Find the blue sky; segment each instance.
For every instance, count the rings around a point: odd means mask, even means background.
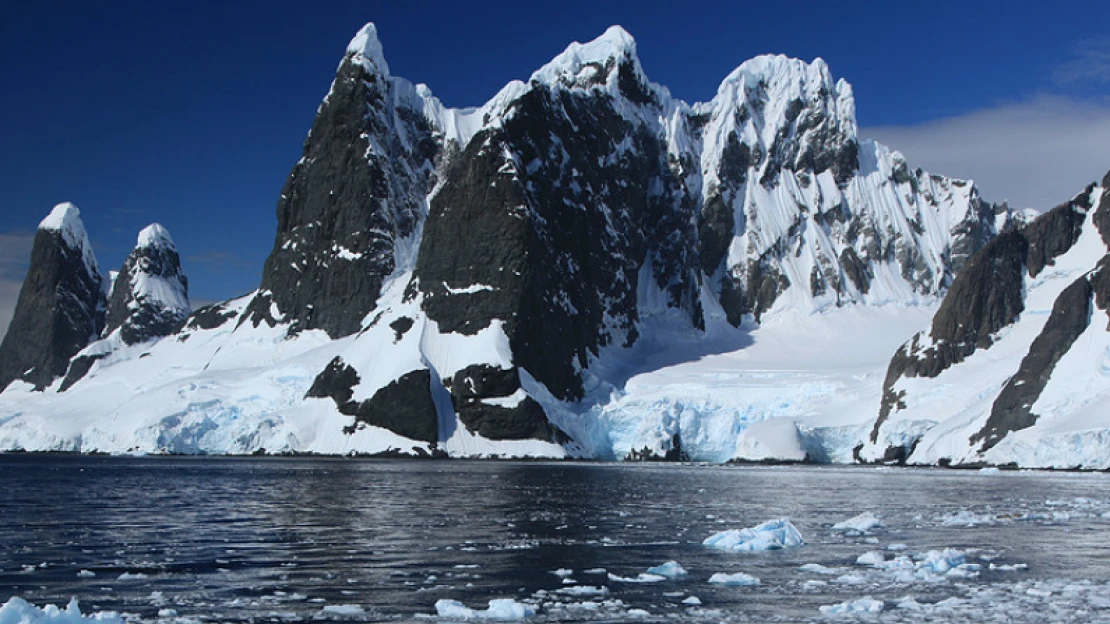
[[[783,53],[809,60],[819,55],[855,87],[861,132],[903,151],[912,163],[943,174],[975,178],[988,198],[1046,209],[1110,169],[1110,30],[1110,3],[1075,1],[1052,7],[1010,2],[907,3],[903,2],[578,2],[387,2],[267,3],[44,2],[6,8],[0,27],[0,196],[0,332],[4,329],[24,272],[32,230],[56,202],[69,200],[80,207],[103,270],[118,268],[140,229],[154,220],[169,228],[181,251],[194,300],[212,301],[254,289],[274,237],[276,199],[350,37],[368,20],[376,23],[392,73],[428,85],[449,106],[479,105],[511,79],[524,79],[573,40],[591,40],[612,24],[622,24],[635,38],[647,76],[689,102],[711,98],[720,80],[741,61],[761,53]]]

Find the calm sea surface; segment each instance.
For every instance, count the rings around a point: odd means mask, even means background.
[[[17,596],[37,606],[78,598],[83,612],[116,611],[133,620],[169,622],[429,621],[442,598],[483,610],[490,599],[511,598],[536,609],[533,621],[795,622],[837,617],[818,608],[872,597],[883,611],[842,617],[872,621],[1110,621],[1110,475],[1096,474],[999,473],[895,469],[315,459],[130,458],[0,455],[0,603]],[[748,527],[776,518],[789,518],[807,540],[805,546],[769,552],[734,553],[711,550],[701,542],[718,531]],[[892,570],[855,563],[868,550],[921,561],[930,550],[961,550],[972,565],[959,575],[896,576]],[[687,577],[651,583],[626,582],[670,559],[687,569]],[[885,526],[863,534],[833,530],[832,525],[865,511],[876,513]],[[758,587],[710,585],[708,578],[718,572],[758,576]],[[812,562],[829,568],[821,573],[799,568]]]

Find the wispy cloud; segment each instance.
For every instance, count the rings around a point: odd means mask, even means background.
[[[1056,95],[1042,95],[1029,100],[976,111],[960,116],[904,127],[887,126],[861,129],[861,133],[902,152],[911,164],[937,173],[974,180],[986,199],[993,201],[1009,200],[1013,207],[1045,210],[1065,201],[1091,182],[1100,180],[1110,167],[1110,103],[1077,99]]]
[[[6,334],[26,272],[34,236],[33,233],[9,232],[0,234],[0,336]]]
[[[203,265],[207,270],[215,272],[232,271],[237,271],[247,267],[255,267],[255,262],[249,261],[234,253],[224,250],[213,250],[184,257],[185,263]]]
[[[1110,84],[1110,35],[1079,40],[1072,48],[1072,58],[1058,66],[1054,71],[1052,77],[1054,82],[1059,85],[1068,87],[1077,85],[1096,86]]]

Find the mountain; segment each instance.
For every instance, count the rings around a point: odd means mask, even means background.
[[[1057,468],[1110,468],[1104,402],[1110,393],[1110,173],[1098,185],[1092,184],[1070,200],[1022,227],[999,236],[973,257],[956,279],[928,329],[916,334],[892,357],[885,380],[880,414],[860,455],[863,459],[929,464],[976,465],[984,463]]]
[[[879,398],[879,381],[869,372],[819,381],[797,377],[801,360],[831,364],[864,351],[871,372],[936,304],[968,259],[1014,220],[1008,208],[983,202],[973,184],[912,169],[900,154],[858,136],[851,86],[833,79],[826,64],[767,55],[745,62],[725,78],[712,101],[689,105],[645,77],[631,35],[616,26],[588,44],[574,43],[524,82],[514,80],[480,108],[448,109],[425,87],[391,75],[372,23],[352,39],[277,204],[278,231],[257,292],[193,312],[174,335],[157,342],[88,347],[85,356],[107,354],[64,391],[0,393],[0,414],[20,412],[0,429],[0,447],[173,452],[303,452],[574,456],[617,458],[757,459],[783,452],[813,459],[842,459],[873,421],[874,412],[854,411],[850,425],[822,426],[829,394]],[[755,353],[815,319],[831,319],[862,332],[864,347],[804,337],[835,351],[788,361],[767,405],[785,406],[803,385],[813,400],[800,420],[762,421],[794,412],[757,409],[741,395],[691,411],[687,395],[703,381],[682,381],[642,410],[639,379],[680,370],[704,381],[703,363]],[[46,412],[70,414],[64,424],[43,424]],[[867,324],[889,328],[867,336]]]
[[[22,380],[41,390],[66,371],[73,356],[97,337],[104,320],[106,283],[101,274],[77,207],[69,202],[57,205],[38,227],[32,248],[30,269],[23,283],[11,323],[0,348],[0,391],[16,380]]]
[[[135,344],[174,333],[191,311],[188,296],[188,281],[182,270],[176,247],[168,231],[158,223],[148,226],[139,233],[136,247],[127,258],[114,281],[109,299],[103,334],[108,335],[119,329],[121,340],[126,344]]]

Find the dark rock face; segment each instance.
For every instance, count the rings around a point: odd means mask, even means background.
[[[986,450],[997,444],[1008,433],[1026,428],[1034,425],[1038,417],[1032,411],[1032,407],[1043,390],[1056,364],[1068,351],[1076,340],[1088,327],[1091,315],[1092,286],[1088,278],[1083,277],[1073,283],[1062,292],[1055,302],[1050,316],[1041,332],[1034,341],[1021,363],[1016,374],[1010,378],[993,404],[991,413],[984,427],[969,439],[972,445],[982,443],[980,450]]]
[[[355,417],[355,424],[347,428],[347,433],[353,433],[360,423],[384,428],[411,439],[435,444],[438,439],[438,417],[431,393],[431,373],[427,370],[418,370],[409,372],[377,391],[370,399],[360,402],[352,400],[354,387],[359,383],[360,379],[356,371],[337,357],[317,377],[305,397],[333,398],[340,412]]]
[[[334,338],[358,332],[359,324],[378,299],[383,279],[395,269],[394,242],[413,234],[422,216],[422,201],[430,187],[431,172],[439,147],[421,111],[405,99],[405,93],[387,76],[368,68],[350,52],[340,67],[328,97],[321,106],[305,144],[303,156],[294,167],[286,183],[277,206],[278,228],[274,247],[265,264],[260,290],[247,315],[256,327],[261,322],[290,321],[290,332],[321,328]],[[270,318],[270,302],[275,303],[283,318]]]
[[[1110,180],[1110,174],[1109,172],[1103,182],[1104,191],[1100,197],[1098,205],[1093,214],[1093,222],[1098,230],[1105,245],[1110,249],[1110,187],[1105,186]]]
[[[680,434],[676,433],[671,438],[669,445],[664,445],[664,451],[662,455],[646,446],[640,449],[631,449],[624,459],[627,462],[686,462],[691,460],[683,449]]]
[[[353,388],[359,383],[360,379],[354,368],[344,363],[340,357],[336,357],[317,376],[306,394],[306,398],[332,398],[342,413],[352,414],[357,411],[357,405],[351,400],[353,396]]]
[[[470,366],[443,381],[451,393],[452,402],[459,418],[469,431],[494,440],[517,439],[538,439],[552,442],[562,434],[549,423],[541,406],[530,397],[526,397],[510,407],[505,400],[518,392],[521,388],[518,368],[504,369],[479,364]]]
[[[1028,243],[1028,249],[1026,261],[1030,277],[1035,277],[1057,257],[1068,251],[1078,239],[1084,222],[1091,207],[1090,198],[1093,184],[1082,193],[1067,203],[1057,207],[1028,224],[1022,232]]]
[[[236,311],[228,309],[221,303],[216,303],[205,306],[193,312],[184,322],[184,330],[209,330],[218,328],[238,315]]]
[[[526,369],[561,399],[580,399],[583,391],[578,372],[600,348],[610,344],[630,345],[637,337],[637,291],[640,279],[650,279],[671,307],[686,310],[695,326],[703,323],[697,297],[699,277],[693,200],[669,165],[661,138],[621,116],[609,96],[536,87],[514,103],[501,130],[480,132],[446,170],[444,185],[432,200],[416,270],[427,314],[442,330],[474,335],[496,319],[503,321],[516,364]],[[624,141],[632,147],[626,151],[619,147]]]
[[[431,393],[431,375],[428,370],[422,369],[407,373],[378,391],[369,399],[359,404],[355,417],[356,424],[363,423],[384,428],[410,439],[427,442],[434,445],[438,438],[438,417]]]
[[[88,374],[95,362],[106,357],[107,354],[96,354],[94,355],[83,355],[75,357],[70,364],[68,369],[58,391],[63,393]]]
[[[105,298],[102,279],[94,267],[87,266],[81,249],[72,248],[59,231],[40,229],[35,236],[28,273],[21,290],[10,326],[0,348],[0,391],[15,380],[22,379],[41,391],[66,372],[71,358],[98,336],[104,321]]]
[[[957,276],[933,319],[929,339],[920,332],[897,351],[891,361],[885,378],[880,414],[871,433],[872,442],[877,441],[880,428],[893,410],[900,409],[901,397],[892,388],[900,377],[935,377],[951,366],[962,361],[978,349],[991,347],[993,333],[1014,322],[1024,309],[1023,289],[1024,265],[1029,243],[1020,232],[1007,232],[998,236],[968,262],[963,271]]]
[[[188,280],[181,268],[179,255],[173,245],[159,239],[155,244],[137,246],[125,261],[115,281],[109,298],[104,331],[104,337],[119,328],[123,343],[130,345],[169,335],[180,329],[190,312],[188,305]],[[160,293],[144,291],[143,283],[158,281],[163,292],[172,291],[179,295],[176,301],[167,301],[160,298]]]
[[[865,294],[869,292],[871,279],[873,278],[873,272],[871,268],[861,260],[853,248],[847,247],[842,251],[840,260],[846,276],[855,286],[860,292]]]

